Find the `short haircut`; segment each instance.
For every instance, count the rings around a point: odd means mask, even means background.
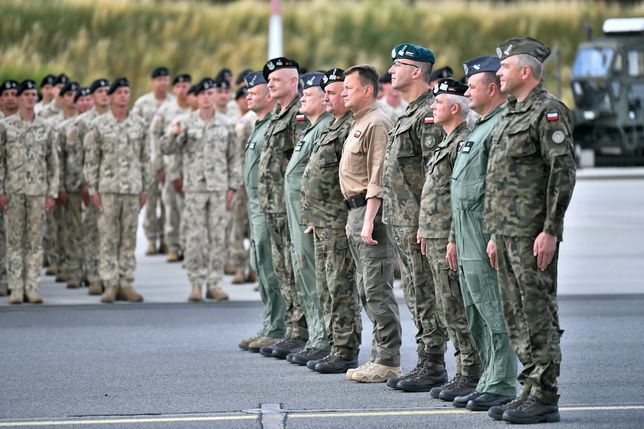
[[[467,118],[470,111],[469,104],[469,100],[465,97],[459,95],[449,94],[445,94],[450,107],[455,104],[459,104],[459,112],[463,118]]]
[[[500,87],[500,78],[493,72],[481,72],[482,78],[483,76],[482,82],[486,84],[495,84],[499,89]]]
[[[433,68],[433,64],[428,62],[419,62],[419,68],[423,77],[424,81],[424,82],[429,83]]]
[[[520,67],[527,66],[531,69],[533,77],[538,80],[541,80],[542,75],[543,65],[537,58],[531,55],[527,54],[517,54],[517,66]]]
[[[373,98],[377,98],[379,87],[379,76],[376,68],[370,65],[366,64],[362,64],[353,66],[344,72],[344,76],[346,77],[354,73],[358,73],[359,78],[361,85],[366,86],[372,86],[373,90]]]

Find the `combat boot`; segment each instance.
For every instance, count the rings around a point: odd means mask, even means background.
[[[414,376],[400,381],[396,386],[401,390],[412,392],[429,392],[432,388],[437,387],[447,382],[448,378],[444,362],[444,355],[440,354],[430,354],[428,361],[426,361],[425,366],[418,371]]]
[[[170,250],[167,255],[166,260],[169,263],[173,263],[178,262],[180,261],[180,257],[177,251],[175,250]]]
[[[439,399],[440,392],[444,389],[447,389],[456,385],[462,376],[462,374],[460,373],[456,373],[454,377],[451,380],[444,384],[440,386],[432,388],[429,393],[432,398]]]
[[[188,297],[188,301],[191,302],[201,302],[202,300],[202,288],[199,286],[192,286],[192,288],[191,292]]]
[[[272,349],[274,345],[278,343],[281,340],[278,338],[266,336],[260,336],[256,340],[251,342],[248,346],[248,350],[252,353],[260,353],[264,356],[266,352],[270,357],[272,354]],[[265,351],[264,353],[261,353],[261,349]]]
[[[38,294],[37,290],[33,289],[29,289],[25,291],[25,296],[28,302],[32,304],[39,304],[43,303],[43,298]]]
[[[312,368],[309,366],[310,362],[306,363],[308,368],[320,373],[327,374],[332,374],[341,373],[354,370],[358,367],[358,362],[357,358],[352,359],[334,355],[331,355],[326,358],[324,358],[317,362]]]
[[[231,281],[232,284],[242,284],[246,283],[246,278],[245,274],[243,270],[237,270],[234,276]]]
[[[486,392],[478,396],[467,401],[466,408],[471,411],[487,411],[493,407],[500,406],[508,403],[514,399],[514,396],[495,394]]]
[[[290,362],[301,366],[305,366],[310,360],[318,360],[322,359],[330,353],[328,351],[311,347],[313,348],[308,348],[298,353],[293,354]]]
[[[136,291],[132,286],[126,286],[124,287],[119,287],[117,291],[117,299],[132,302],[143,302],[143,296]]]
[[[168,246],[161,240],[158,251],[159,254],[167,254],[168,252]]]
[[[24,300],[24,293],[23,289],[12,289],[10,293],[10,304],[22,304]]]
[[[229,299],[229,296],[220,288],[216,287],[212,287],[207,289],[206,298],[211,299],[213,299],[219,301],[225,301]]]
[[[512,410],[519,408],[523,403],[525,399],[521,397],[518,397],[513,400],[503,405],[495,406],[491,407],[488,411],[488,416],[496,420],[502,420],[504,415],[505,411]]]
[[[424,355],[419,355],[417,363],[415,367],[409,372],[398,377],[392,377],[386,381],[387,386],[394,389],[398,389],[397,385],[400,380],[412,377],[425,365],[425,360],[428,358]]]
[[[148,241],[148,247],[146,248],[145,255],[147,255],[148,256],[157,254],[157,250],[156,245],[155,243],[150,241],[149,243]]]
[[[474,392],[478,383],[479,379],[465,376],[461,376],[457,382],[448,387],[446,385],[439,394],[439,399],[445,401],[452,402],[458,396],[464,396]]]
[[[67,272],[60,270],[59,270],[55,278],[55,282],[60,283],[66,283],[70,278],[69,274]]]
[[[116,299],[118,285],[111,285],[106,287],[105,286],[105,290],[102,295],[100,299],[101,303],[113,303]]]
[[[254,336],[256,337],[246,338],[241,340],[238,345],[240,349],[244,350],[248,350],[248,348],[249,344],[256,340],[260,338],[259,336]]]
[[[352,380],[352,377],[353,373],[359,371],[367,369],[371,367],[374,363],[371,359],[360,366],[359,367],[351,368],[347,369],[345,375],[348,380]]]
[[[56,263],[50,263],[45,272],[46,275],[51,276],[55,276],[58,272],[59,271],[58,266]]]
[[[101,295],[103,292],[103,287],[101,282],[99,281],[94,281],[96,282],[91,282],[89,283],[88,294],[91,295]]]
[[[257,276],[255,271],[251,270],[250,270],[247,277],[246,278],[246,282],[249,283],[255,283],[257,280]]]
[[[508,409],[502,414],[503,421],[521,424],[531,424],[545,422],[560,422],[560,417],[557,404],[546,404],[539,401],[530,396],[518,407],[513,409]]]
[[[226,263],[224,267],[224,274],[228,275],[232,275],[236,273],[236,269],[230,264]]]
[[[391,366],[379,364],[374,362],[369,368],[362,370],[356,370],[351,375],[351,380],[363,383],[379,383],[386,382],[389,378],[396,377],[400,377],[401,371],[400,366]]]
[[[81,284],[81,280],[80,277],[70,277],[70,278],[67,283],[67,288],[73,289],[78,288],[80,288]]]
[[[276,358],[281,359],[285,359],[289,353],[296,353],[302,350],[306,344],[306,340],[296,337],[289,337],[274,345],[271,355]]]

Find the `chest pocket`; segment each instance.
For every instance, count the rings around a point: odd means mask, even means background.
[[[390,138],[390,142],[396,141],[396,158],[407,158],[416,156],[419,151],[417,147],[418,146],[410,134],[413,124],[413,120],[405,120],[395,129]]]
[[[507,145],[506,152],[509,157],[518,159],[530,157],[536,153],[537,148],[532,137],[531,139],[530,127],[530,123],[523,123],[519,124],[513,125],[507,129]]]
[[[315,150],[320,161],[320,166],[323,167],[335,166],[339,164],[341,154],[338,154],[335,148],[334,140],[331,140],[316,146]]]

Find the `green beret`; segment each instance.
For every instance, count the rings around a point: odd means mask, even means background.
[[[434,55],[432,51],[419,45],[411,44],[400,44],[395,46],[392,50],[391,55],[392,61],[398,59],[407,59],[420,62],[427,62],[433,64],[435,63],[435,59]]]
[[[536,39],[525,36],[520,36],[508,39],[500,44],[496,49],[496,53],[500,60],[503,60],[511,56],[519,54],[528,54],[538,59],[542,64],[551,53],[550,48]]]

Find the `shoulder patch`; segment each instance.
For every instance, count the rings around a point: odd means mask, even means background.
[[[556,144],[560,144],[564,142],[566,138],[566,136],[564,132],[560,130],[554,131],[551,137],[552,141]]]
[[[428,116],[424,118],[424,123],[427,124],[434,124],[434,117],[432,116]]]
[[[357,130],[354,133],[354,137],[357,138],[359,138],[361,136],[362,132],[363,131]]]
[[[304,114],[298,113],[297,113],[295,117],[296,121],[304,121],[306,119]]]
[[[548,112],[546,115],[548,121],[557,121],[559,120],[559,116],[558,112]]]

